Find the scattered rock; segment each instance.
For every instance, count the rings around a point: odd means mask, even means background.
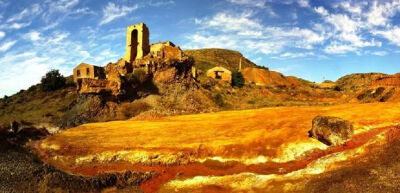
[[[336,146],[337,145],[341,145],[350,140],[353,134],[354,129],[352,124],[348,121],[341,118],[328,116],[318,116],[313,119],[312,123],[312,127],[310,131],[309,132],[309,136],[314,138],[329,146],[332,145]]]

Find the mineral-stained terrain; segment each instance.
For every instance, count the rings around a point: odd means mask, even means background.
[[[73,174],[94,177],[108,173],[130,171],[153,172],[151,178],[139,186],[144,192],[200,192],[205,191],[246,192],[250,191],[263,192],[315,192],[325,183],[332,183],[327,178],[336,178],[354,167],[357,171],[348,175],[359,175],[363,181],[373,180],[362,173],[379,174],[393,167],[397,167],[395,162],[378,168],[371,160],[380,159],[376,155],[381,154],[394,157],[393,150],[384,153],[381,149],[390,148],[390,144],[398,144],[400,112],[399,103],[373,103],[371,104],[349,104],[333,106],[307,107],[285,107],[223,112],[217,113],[166,117],[149,121],[123,121],[87,124],[77,127],[29,144],[32,149],[46,163]],[[354,129],[354,136],[342,145],[328,146],[308,136],[312,121],[318,115],[334,116],[353,121]],[[347,186],[358,186],[353,189],[361,192],[374,190],[360,185],[350,177],[337,183]],[[384,185],[381,179],[382,187],[391,192],[395,192],[399,187],[391,181]],[[359,161],[367,162],[371,169],[353,164]],[[384,176],[391,180],[398,180],[395,174],[385,173]],[[330,189],[330,192],[341,192],[336,190]]]

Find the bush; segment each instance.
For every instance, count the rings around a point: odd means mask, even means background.
[[[136,70],[132,73],[130,73],[126,75],[127,81],[132,84],[138,83],[142,83],[145,82],[146,78],[147,78],[146,73],[145,71],[141,70]]]
[[[35,85],[33,85],[28,88],[28,92],[35,92],[37,90],[37,86]]]
[[[245,82],[245,80],[241,72],[235,71],[233,72],[232,73],[232,80],[231,84],[234,88],[235,86],[240,88],[244,86]]]
[[[225,105],[225,103],[223,97],[221,93],[216,93],[213,97],[213,99],[214,103],[220,107],[224,107]]]
[[[53,69],[46,73],[46,74],[41,80],[41,87],[43,91],[52,91],[57,90],[64,87],[66,83],[66,81],[65,77],[60,74],[58,70]]]
[[[395,88],[393,88],[385,94],[380,100],[380,102],[385,102],[389,100],[393,95],[395,91]]]
[[[75,87],[76,86],[74,81],[73,76],[70,76],[66,77],[66,79],[65,86],[68,87]]]
[[[123,119],[127,119],[138,115],[141,113],[146,111],[150,109],[150,105],[147,104],[147,103],[139,101],[134,101],[136,102],[122,104],[119,109],[119,111],[118,113],[120,114],[119,118]]]
[[[339,86],[335,86],[333,90],[336,91],[341,91],[341,88]]]

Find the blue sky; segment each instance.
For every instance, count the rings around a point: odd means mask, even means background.
[[[127,26],[141,22],[146,23],[150,29],[151,42],[170,40],[184,49],[207,48],[225,48],[237,50],[256,63],[288,75],[292,75],[318,82],[326,79],[335,80],[344,75],[357,72],[375,72],[394,73],[400,71],[400,0],[382,1],[350,1],[274,0],[144,0],[140,1],[126,0],[109,1],[105,0],[0,0],[0,96],[13,94],[21,89],[27,89],[30,85],[38,83],[43,75],[52,68],[58,69],[65,75],[72,75],[72,68],[81,62],[103,65],[123,57],[125,46],[125,31]]]

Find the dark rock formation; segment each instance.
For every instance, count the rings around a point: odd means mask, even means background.
[[[313,119],[312,123],[312,127],[310,131],[309,132],[309,136],[314,138],[318,140],[327,145],[334,145],[334,146],[343,144],[347,141],[350,140],[353,134],[354,128],[353,130],[353,125],[348,121],[337,117],[323,116],[318,116]]]

